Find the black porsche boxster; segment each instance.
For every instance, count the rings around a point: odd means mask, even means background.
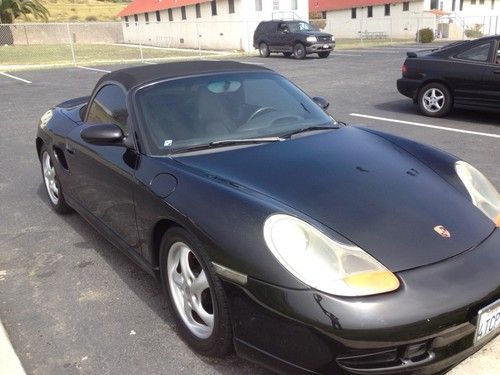
[[[233,349],[241,356],[283,373],[436,373],[451,367],[495,337],[500,329],[500,200],[497,190],[475,167],[445,152],[393,135],[337,122],[326,112],[327,100],[311,98],[282,76],[263,67],[232,62],[197,61],[123,69],[103,76],[90,96],[67,101],[44,113],[37,128],[36,147],[50,204],[57,213],[78,212],[137,263],[162,282],[181,334],[190,346],[204,355],[223,356]]]

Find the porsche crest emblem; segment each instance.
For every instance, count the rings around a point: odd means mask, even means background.
[[[446,238],[450,238],[451,236],[451,235],[447,228],[442,225],[438,225],[433,228],[435,232],[439,234],[441,237]]]

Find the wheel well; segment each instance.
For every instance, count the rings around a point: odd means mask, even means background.
[[[453,92],[450,86],[445,82],[441,80],[437,79],[432,79],[422,83],[418,89],[417,96],[419,95],[422,88],[427,85],[431,83],[438,83],[443,85],[449,90],[451,95],[453,96]]]
[[[37,137],[36,140],[36,144],[37,154],[40,159],[41,149],[44,144],[43,140],[39,137]]]
[[[183,228],[181,225],[171,220],[163,219],[156,223],[152,233],[151,243],[152,249],[152,258],[151,260],[155,268],[159,265],[159,255],[161,243],[164,233],[168,230],[174,227],[178,227]]]

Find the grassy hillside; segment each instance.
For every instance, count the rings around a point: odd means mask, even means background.
[[[120,19],[115,15],[131,1],[129,0],[40,0],[50,12],[49,22],[74,22],[97,21],[114,21]],[[20,17],[14,22],[37,22],[31,17]]]

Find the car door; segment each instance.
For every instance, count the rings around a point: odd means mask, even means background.
[[[285,22],[280,22],[279,24],[278,22],[277,33],[277,44],[278,48],[277,49],[278,51],[287,52],[291,52],[292,50],[293,35],[292,34],[289,25]]]
[[[500,40],[496,42],[492,58],[489,65],[485,70],[484,78],[484,82],[487,92],[487,97],[484,104],[486,106],[494,108],[500,108]]]
[[[71,182],[66,188],[69,194],[85,212],[90,214],[130,246],[134,247],[138,245],[134,200],[134,176],[137,160],[135,151],[123,145],[97,145],[88,143],[81,138],[82,127],[77,127],[67,137],[65,150],[71,176]],[[83,127],[93,126],[97,124],[117,124],[126,135],[130,133],[125,91],[121,87],[115,84],[106,84],[99,88],[89,104]]]
[[[445,72],[446,80],[452,87],[454,94],[454,99],[457,104],[470,105],[478,105],[488,99],[488,91],[485,82],[485,77],[486,69],[491,65],[490,61],[493,45],[493,41],[480,41],[472,45],[468,45],[467,48],[456,53],[451,59],[451,63]]]

